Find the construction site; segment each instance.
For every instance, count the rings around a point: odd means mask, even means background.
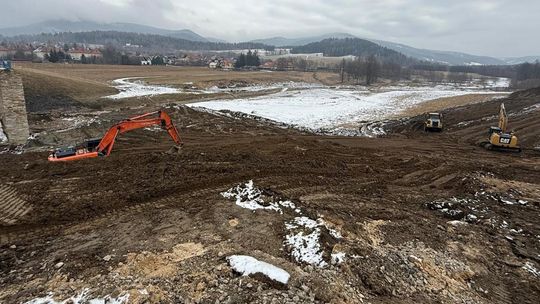
[[[424,87],[410,83],[377,88],[339,87],[339,75],[321,72],[219,71],[193,67],[156,67],[20,63],[8,71],[0,71],[0,103],[3,140],[0,149],[0,303],[478,303],[538,303],[540,293],[540,88],[513,92],[482,88]],[[328,101],[324,111],[287,117],[292,102],[299,102],[298,114],[313,108],[299,104],[312,99]],[[289,106],[288,110],[268,106],[270,101]]]

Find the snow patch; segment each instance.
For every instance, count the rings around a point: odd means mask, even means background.
[[[229,199],[235,199],[238,206],[248,209],[253,210],[262,209],[273,210],[282,213],[279,203],[275,203],[271,202],[269,204],[265,205],[266,204],[262,196],[261,190],[255,187],[253,181],[251,180],[244,184],[241,184],[226,191],[221,193],[222,196]]]
[[[313,220],[305,216],[299,216],[301,217],[296,217],[290,222],[285,224],[286,229],[290,231],[288,235],[286,235],[284,243],[290,249],[292,257],[298,262],[305,263],[321,267],[327,266],[327,262],[323,258],[323,250],[320,245],[321,227],[325,227],[329,231],[330,235],[337,239],[341,238],[341,234],[337,231],[330,228],[328,224],[322,219]],[[331,255],[331,260],[335,265],[334,261],[341,263],[345,257],[345,253],[340,253],[335,256]]]
[[[1,143],[5,143],[9,140],[8,139],[5,133],[4,133],[2,124],[0,121],[0,145]]]
[[[331,254],[331,263],[335,265],[338,265],[344,262],[346,257],[346,254],[343,252],[336,252]]]
[[[286,209],[294,211],[298,215],[292,220],[285,223],[285,228],[290,232],[285,237],[284,243],[294,260],[300,263],[305,263],[316,266],[323,267],[327,266],[328,262],[323,259],[324,251],[320,244],[320,237],[323,230],[327,231],[330,236],[337,240],[342,238],[341,233],[333,227],[333,225],[321,218],[313,219],[302,215],[302,210],[291,201],[285,200],[274,201],[273,198],[265,200],[265,194],[255,186],[252,180],[235,186],[220,194],[227,199],[234,199],[237,205],[243,208],[254,210],[263,209],[276,211],[283,215]],[[341,264],[345,259],[345,253],[338,252],[330,254],[330,262],[333,264]]]
[[[526,262],[524,266],[522,268],[530,273],[534,276],[538,278],[540,278],[540,271],[537,269],[535,267],[531,262]]]
[[[113,80],[113,84],[115,88],[119,90],[120,92],[114,95],[107,96],[104,98],[115,99],[121,99],[126,98],[148,96],[152,96],[166,94],[175,94],[183,92],[178,89],[164,86],[152,85],[147,84],[140,80],[131,81],[137,79],[144,78],[142,77],[135,77],[133,78],[124,78]]]
[[[457,96],[473,93],[491,94],[495,92],[489,91],[480,91],[476,85],[466,89],[449,85],[441,85],[433,87],[419,87],[397,86],[388,87],[378,91],[370,91],[363,87],[311,87],[303,89],[290,89],[268,95],[250,98],[244,98],[229,100],[217,100],[187,104],[191,107],[200,107],[220,111],[226,110],[244,113],[265,118],[297,127],[306,128],[313,130],[324,129],[332,129],[343,125],[382,120],[389,118],[398,113],[419,103],[439,98]],[[373,133],[382,133],[383,130],[374,129]]]
[[[58,301],[54,299],[52,291],[45,297],[36,298],[25,303],[26,304],[88,304],[121,304],[128,303],[129,294],[125,294],[118,297],[114,298],[108,295],[102,298],[90,298],[88,294],[89,294],[89,289],[85,289],[80,293],[67,299]]]
[[[234,255],[227,258],[231,267],[236,271],[246,276],[252,274],[259,273],[263,274],[271,279],[284,284],[287,284],[290,277],[290,274],[286,271],[278,267],[273,265],[256,259],[250,256],[240,255]]]

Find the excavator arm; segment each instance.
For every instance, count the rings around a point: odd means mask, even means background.
[[[86,149],[78,149],[72,148],[72,150],[60,149],[55,151],[49,158],[50,161],[65,161],[96,157],[99,156],[106,156],[110,155],[117,137],[120,134],[133,130],[156,125],[167,131],[170,136],[177,145],[182,145],[179,134],[170,117],[165,111],[156,111],[156,112],[148,113],[130,118],[114,125],[107,131],[99,143],[95,148],[88,148],[88,144]]]
[[[499,127],[503,133],[506,133],[507,131],[508,122],[508,118],[504,104],[505,103],[501,103],[499,115]]]

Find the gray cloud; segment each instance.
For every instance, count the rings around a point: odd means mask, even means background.
[[[415,47],[459,51],[496,56],[540,55],[540,42],[536,38],[540,23],[537,15],[540,10],[540,0],[457,0],[451,1],[443,0],[287,0],[260,1],[230,0],[226,1],[208,0],[189,1],[175,0],[82,0],[73,1],[57,0],[40,1],[30,0],[7,1],[0,0],[5,3],[0,6],[5,13],[0,20],[0,27],[17,26],[52,19],[87,20],[102,22],[131,22],[173,29],[189,28],[201,34],[236,41],[242,41],[273,36],[295,37],[341,31],[365,37],[404,43]]]

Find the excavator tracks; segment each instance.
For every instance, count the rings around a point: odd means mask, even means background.
[[[8,226],[16,224],[19,220],[32,210],[32,206],[22,199],[14,188],[6,185],[0,185],[0,225]]]

